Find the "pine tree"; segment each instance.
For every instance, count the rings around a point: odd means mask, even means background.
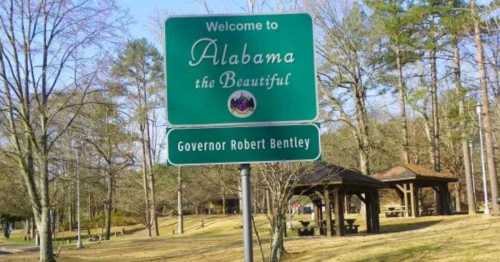
[[[386,47],[385,52],[381,54],[381,60],[388,65],[388,69],[396,69],[397,73],[397,86],[400,112],[401,134],[402,134],[401,143],[402,148],[401,155],[401,161],[406,164],[410,162],[409,151],[409,143],[408,122],[406,113],[407,99],[406,80],[404,74],[404,66],[415,59],[415,54],[414,49],[417,42],[415,33],[418,29],[413,26],[418,19],[410,15],[408,11],[411,7],[411,1],[401,0],[387,0],[383,1],[367,0],[366,3],[373,11],[372,15],[376,25],[376,30],[379,34],[380,40]]]
[[[139,127],[140,135],[140,141],[142,148],[142,166],[145,200],[145,217],[148,233],[151,237],[151,226],[155,230],[155,235],[159,236],[159,231],[156,210],[155,177],[153,167],[153,159],[150,116],[150,112],[154,107],[154,101],[153,96],[157,95],[162,86],[163,77],[162,58],[157,49],[150,44],[144,39],[130,41],[124,50],[120,55],[113,69],[113,73],[129,91],[129,98],[134,102],[136,119]]]

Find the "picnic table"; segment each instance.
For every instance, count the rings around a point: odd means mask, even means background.
[[[404,216],[405,211],[404,208],[405,207],[399,206],[395,207],[388,207],[387,210],[384,211],[386,217],[395,217]]]
[[[346,225],[345,224],[345,229],[346,233],[358,233],[358,229],[359,225],[355,225],[354,222],[357,220],[353,219],[345,219]]]
[[[306,221],[300,220],[299,222],[301,223],[302,227],[298,229],[298,235],[301,236],[313,236],[314,234],[314,229],[313,227],[309,227],[310,221]]]
[[[359,225],[354,224],[356,220],[357,219],[346,219],[344,220],[346,224],[344,225],[345,233],[349,233],[353,234],[354,233],[358,233],[358,231]],[[323,220],[322,222],[322,226],[320,229],[320,234],[325,235],[326,235],[326,220]],[[332,235],[334,235],[336,234],[335,227],[335,220],[332,219]]]
[[[431,207],[427,208],[423,208],[421,211],[421,215],[425,216],[429,216],[435,214],[436,212],[435,213],[435,208]]]

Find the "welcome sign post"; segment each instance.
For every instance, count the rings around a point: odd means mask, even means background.
[[[167,134],[169,163],[175,165],[241,164],[242,202],[244,233],[245,261],[253,261],[250,194],[250,163],[315,160],[320,156],[320,136],[318,127],[312,123],[318,116],[318,107],[314,57],[312,19],[307,13],[291,14],[257,15],[171,17],[165,21],[167,86],[167,121],[170,129]]]

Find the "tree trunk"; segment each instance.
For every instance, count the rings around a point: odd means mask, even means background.
[[[428,117],[426,112],[424,116],[424,127],[426,135],[426,137],[428,141],[431,146],[428,148],[429,152],[429,160],[433,168],[436,166],[436,162],[435,164],[436,159],[435,152],[433,144],[434,143],[433,134],[433,130],[431,121]]]
[[[92,212],[93,214],[92,207],[92,192],[88,192],[88,200],[87,198],[88,204],[87,209],[88,215],[88,219],[92,224],[93,217]]]
[[[10,228],[10,224],[8,220],[4,220],[6,221],[3,221],[2,226],[3,234],[6,239],[9,239],[10,237],[10,232],[11,234]]]
[[[68,193],[69,194],[68,201],[68,208],[67,206],[68,212],[67,214],[68,218],[68,231],[73,231],[73,223],[74,225],[73,216],[73,202],[72,193],[74,192],[73,190],[69,190]]]
[[[361,172],[366,175],[370,175],[369,153],[369,149],[370,145],[369,142],[368,123],[366,109],[366,92],[362,82],[361,76],[361,72],[357,69],[356,85],[354,86],[355,90],[356,116],[357,128],[359,159],[359,167]]]
[[[183,199],[182,192],[182,171],[181,167],[178,168],[177,185],[177,211],[178,215],[177,228],[177,234],[183,234],[184,232],[184,228],[183,209],[183,204],[182,197]]]
[[[498,203],[497,175],[496,170],[494,146],[494,141],[492,131],[491,115],[490,114],[486,67],[480,29],[479,20],[480,19],[477,13],[474,0],[471,0],[470,4],[472,16],[474,20],[474,37],[476,48],[476,61],[479,68],[479,72],[481,93],[482,109],[484,115],[483,122],[485,136],[486,158],[487,158],[488,172],[490,180],[490,185],[492,201],[492,215],[500,215],[500,211]]]
[[[31,232],[31,239],[32,239],[36,240],[37,238],[37,232],[36,223],[34,217],[32,217],[30,218]]]
[[[105,204],[105,240],[110,240],[111,234],[112,218],[113,198],[113,175],[109,172],[107,175],[107,192]]]
[[[401,161],[405,164],[409,164],[409,146],[408,127],[406,113],[406,90],[404,82],[403,69],[401,61],[401,57],[400,50],[399,46],[396,46],[395,52],[396,58],[396,65],[398,72],[398,82],[399,100],[401,124],[402,144]]]
[[[281,259],[282,255],[284,252],[284,231],[286,230],[285,219],[285,215],[280,213],[283,213],[279,211],[278,210],[278,214],[274,214],[274,220],[272,232],[271,251],[270,258],[270,262],[279,262]]]
[[[53,254],[52,239],[52,235],[50,231],[50,226],[49,209],[46,207],[42,207],[41,217],[37,223],[37,227],[40,241],[39,247],[40,245],[40,262],[50,262],[55,261]]]
[[[225,187],[223,184],[222,189],[222,214],[225,215],[226,215],[226,196]]]
[[[432,119],[432,149],[434,158],[433,163],[433,169],[438,172],[441,170],[440,161],[440,134],[439,111],[438,93],[437,76],[437,51],[435,47],[430,51],[431,63],[431,85],[430,89],[431,97]],[[436,41],[434,38],[434,42]]]
[[[148,234],[149,237],[153,236],[152,235],[151,231],[150,208],[150,201],[148,177],[148,169],[146,148],[145,137],[145,128],[143,124],[141,122],[140,127],[141,138],[142,152],[143,159],[142,163],[143,183],[145,203],[145,224]]]
[[[460,141],[461,139],[462,155],[464,165],[466,188],[467,200],[468,212],[470,216],[476,214],[476,206],[475,206],[472,171],[471,165],[470,152],[468,144],[468,134],[466,131],[467,126],[465,108],[465,90],[463,90],[461,83],[461,75],[460,52],[458,44],[458,40],[457,36],[453,36],[452,40],[453,48],[453,53],[454,69],[453,71],[455,88],[459,99],[460,134],[461,134]]]
[[[24,240],[26,241],[31,240],[31,220],[30,218],[26,218],[24,221],[24,231],[25,229],[24,236]]]
[[[455,211],[458,213],[462,212],[461,211],[461,199],[460,194],[461,192],[460,187],[460,183],[456,183],[455,186]]]
[[[53,251],[50,217],[49,187],[49,182],[48,153],[46,149],[47,145],[44,140],[42,143],[43,150],[40,157],[40,160],[42,167],[40,171],[40,195],[41,209],[34,208],[34,212],[38,213],[36,221],[37,226],[40,239],[40,262],[50,262],[55,261]]]
[[[142,111],[141,118],[139,121],[141,121],[143,126],[141,132],[144,154],[144,166],[148,166],[147,171],[147,176],[149,176],[149,181],[148,185],[150,193],[149,206],[148,206],[150,214],[149,216],[150,220],[149,222],[149,227],[153,227],[155,232],[155,236],[159,236],[158,219],[157,220],[156,205],[155,182],[153,164],[153,157],[152,150],[150,129],[149,118],[149,103],[147,87],[146,80],[146,74],[147,73],[143,72],[143,79],[137,79],[137,83],[141,83],[142,84],[137,86],[139,92],[137,93],[141,94],[142,89],[142,97],[138,98],[143,101],[139,104]]]
[[[266,210],[268,217],[271,217],[272,215],[271,193],[269,189],[266,188],[265,194],[266,202]]]
[[[56,210],[54,209],[50,209],[49,212],[50,223],[50,227],[52,235],[52,239],[56,239],[56,229],[57,217]]]
[[[148,106],[147,93],[148,92],[144,91],[144,103],[146,107],[145,117],[146,139],[147,154],[149,167],[149,178],[150,178],[149,182],[151,202],[150,205],[150,213],[151,223],[154,229],[155,235],[159,237],[159,231],[158,220],[156,210],[156,204],[155,181],[155,177],[153,165],[153,159],[151,142],[150,127],[148,117]]]

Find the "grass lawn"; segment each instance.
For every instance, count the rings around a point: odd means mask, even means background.
[[[466,216],[433,216],[413,219],[409,218],[401,218],[381,219],[381,234],[369,235],[362,233],[341,238],[309,237],[297,237],[294,233],[290,233],[285,245],[287,250],[285,261],[454,261],[500,261],[500,217]],[[181,236],[172,235],[175,225],[175,218],[161,218],[161,237],[148,239],[145,232],[136,227],[133,233],[122,236],[114,237],[111,241],[93,242],[85,242],[85,248],[81,250],[74,249],[74,245],[59,241],[55,250],[59,251],[58,261],[238,261],[242,261],[242,243],[240,218],[236,216],[225,217],[221,216],[188,216],[185,225],[186,233]],[[269,230],[264,216],[257,216],[256,221],[262,241],[265,257],[269,250]],[[0,256],[0,261],[33,261],[37,259],[37,253],[32,251]],[[22,244],[19,234],[14,234],[14,240],[6,241],[0,237],[0,245]],[[262,256],[254,236],[254,259],[259,262]],[[121,227],[114,230],[120,231]]]

